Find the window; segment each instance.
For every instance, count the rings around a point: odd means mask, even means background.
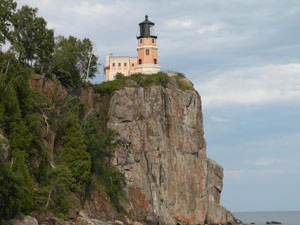
[[[118,63],[119,68],[121,65],[121,63]]]
[[[152,43],[154,43],[154,39],[152,39]]]
[[[112,66],[115,67],[115,63],[112,63]]]
[[[142,64],[142,59],[139,59],[139,64]]]
[[[146,55],[149,55],[149,49],[146,49]]]
[[[154,64],[157,64],[157,59],[154,59]]]
[[[140,39],[140,44],[142,44],[142,39]]]
[[[134,67],[134,63],[132,63],[132,67]]]
[[[128,66],[127,65],[127,63],[124,63],[124,67]]]

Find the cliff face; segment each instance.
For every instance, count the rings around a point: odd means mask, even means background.
[[[223,184],[223,169],[218,163],[206,157],[206,146],[204,138],[203,121],[200,95],[194,90],[183,91],[178,88],[175,78],[170,78],[166,88],[161,86],[139,87],[127,87],[116,92],[111,99],[102,97],[94,92],[92,88],[76,90],[76,94],[81,102],[88,103],[89,107],[86,114],[96,111],[102,115],[107,109],[109,119],[107,127],[119,132],[122,145],[117,148],[111,163],[124,173],[127,179],[127,192],[129,199],[129,203],[126,208],[132,217],[143,220],[159,221],[159,224],[234,224],[238,222],[228,210],[220,205],[220,196]],[[110,220],[116,217],[116,213],[105,195],[101,195],[104,191],[95,190],[75,211],[83,210],[88,217],[104,220]],[[64,97],[66,92],[57,81],[46,80],[43,75],[33,75],[30,80],[31,89],[37,89],[46,94],[48,98],[56,89],[59,97]],[[44,143],[53,153],[55,134],[47,127],[42,134]],[[137,86],[134,81],[129,80],[127,86]],[[100,126],[106,127],[106,122]],[[2,145],[2,150],[7,145]]]
[[[115,93],[110,102],[108,127],[119,132],[123,145],[116,150],[113,162],[126,176],[129,189],[129,193],[133,203],[133,212],[136,216],[151,215],[153,220],[158,220],[163,224],[194,224],[235,222],[234,216],[219,204],[222,188],[223,170],[221,166],[206,157],[206,148],[204,137],[201,107],[201,100],[199,94],[194,91],[180,91],[174,82],[168,84],[167,89],[160,86],[153,86],[144,88],[138,87],[128,87]]]

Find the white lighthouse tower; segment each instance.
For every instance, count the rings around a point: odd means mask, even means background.
[[[154,23],[148,20],[148,16],[146,14],[145,19],[146,20],[140,23],[139,22],[140,31],[140,35],[136,38],[138,39],[137,56],[137,63],[136,70],[135,70],[137,73],[150,74],[158,73],[160,71],[160,67],[158,63],[157,53],[157,49],[158,49],[156,44],[157,38],[154,33]]]

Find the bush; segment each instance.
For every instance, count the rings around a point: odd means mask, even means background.
[[[112,96],[114,92],[123,88],[126,84],[126,80],[132,80],[136,82],[138,86],[143,87],[145,87],[157,85],[162,85],[163,87],[167,87],[168,80],[171,79],[164,73],[160,72],[156,74],[152,74],[148,75],[139,73],[133,74],[129,76],[124,76],[123,74],[119,73],[115,76],[116,79],[112,81],[102,82],[104,83],[94,85],[94,89],[96,93],[100,93],[102,95],[110,95]]]

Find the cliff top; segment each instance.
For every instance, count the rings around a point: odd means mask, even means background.
[[[103,95],[112,95],[116,91],[121,89],[125,87],[143,87],[161,85],[164,87],[173,88],[178,88],[184,91],[187,90],[195,90],[192,83],[182,74],[180,73],[174,76],[169,76],[165,73],[159,72],[160,73],[148,75],[139,73],[128,76],[124,76],[123,74],[119,73],[116,75],[115,80],[111,81],[103,82],[104,83],[94,85],[94,91]]]

